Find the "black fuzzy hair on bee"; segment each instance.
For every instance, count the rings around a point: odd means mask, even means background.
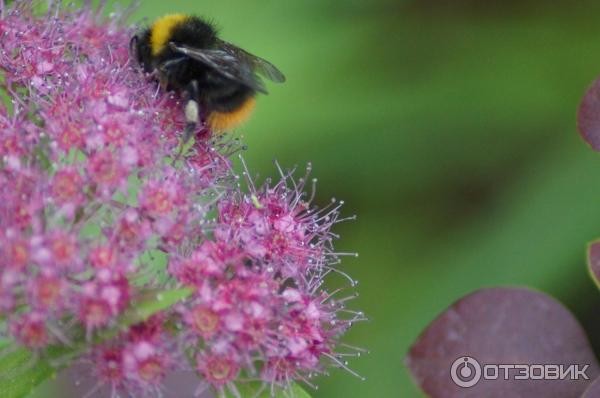
[[[131,43],[132,52],[146,72],[156,74],[163,88],[182,93],[186,102],[185,109],[187,124],[184,138],[185,142],[196,128],[202,116],[211,129],[221,131],[236,125],[247,117],[254,104],[254,98],[257,92],[266,93],[264,85],[257,73],[275,82],[282,82],[286,79],[274,65],[218,38],[214,25],[198,17],[181,14],[172,14],[158,19],[148,28],[133,37]],[[201,108],[204,115],[198,115]]]

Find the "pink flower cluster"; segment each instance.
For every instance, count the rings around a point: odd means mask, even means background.
[[[332,226],[339,221],[339,203],[318,211],[304,192],[306,177],[297,181],[281,169],[281,181],[256,188],[245,170],[248,194],[239,188],[229,157],[238,150],[238,142],[203,131],[180,161],[173,162],[185,121],[176,95],[164,92],[129,59],[128,43],[133,31],[124,27],[125,12],[105,21],[100,10],[51,7],[45,15],[36,16],[31,3],[24,1],[0,11],[0,83],[10,102],[0,107],[0,327],[19,344],[42,356],[48,346],[71,345],[79,339],[92,346],[85,357],[94,364],[96,378],[116,391],[159,395],[164,375],[180,369],[198,373],[200,391],[207,387],[240,395],[235,383],[259,380],[272,388],[287,388],[292,380],[308,382],[308,375],[323,373],[327,364],[348,369],[335,350],[340,336],[354,322],[365,317],[344,307],[352,295],[337,300],[338,291],[328,292],[323,285],[325,277],[336,270],[341,254],[334,252]],[[191,297],[122,333],[112,341],[97,342],[100,332],[120,327],[123,313],[147,293],[182,287],[192,288]]]

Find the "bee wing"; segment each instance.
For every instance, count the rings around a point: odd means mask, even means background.
[[[225,77],[238,82],[262,93],[267,93],[266,89],[263,83],[253,71],[252,67],[243,59],[239,59],[234,55],[222,49],[200,49],[191,47],[184,45],[177,45],[173,43],[169,43],[171,49],[187,56],[208,66]]]
[[[286,79],[283,73],[274,65],[268,61],[252,54],[228,42],[218,39],[217,38],[220,48],[238,59],[243,60],[251,66],[252,70],[274,82],[279,83],[285,82]]]

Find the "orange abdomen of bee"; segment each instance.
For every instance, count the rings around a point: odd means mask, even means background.
[[[231,129],[243,123],[251,114],[255,106],[256,101],[254,97],[250,97],[237,108],[230,112],[213,112],[209,114],[207,121],[209,127],[215,132],[220,133]]]

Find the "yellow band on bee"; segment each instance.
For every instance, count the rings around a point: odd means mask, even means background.
[[[171,15],[166,15],[156,20],[151,28],[151,34],[150,41],[152,53],[154,55],[158,55],[165,47],[171,35],[173,28],[190,17],[184,14],[169,14]]]

